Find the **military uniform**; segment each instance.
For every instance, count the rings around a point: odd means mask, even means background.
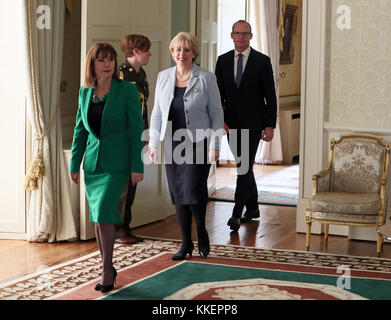
[[[139,92],[142,109],[141,111],[144,124],[144,129],[147,130],[148,128],[148,119],[147,102],[149,95],[149,87],[144,69],[141,66],[138,73],[132,65],[128,61],[123,64],[119,68],[121,80],[128,81],[136,85]],[[122,230],[125,235],[125,238],[120,238],[115,241],[118,243],[134,243],[138,241],[142,241],[143,239],[139,237],[133,235],[129,226],[131,222],[132,216],[131,208],[133,204],[136,192],[137,184],[133,187],[130,178],[128,182],[128,187],[125,192],[121,198],[123,198],[126,192],[126,200],[124,210],[123,220],[122,224],[117,226],[118,228]]]
[[[149,86],[146,78],[146,74],[143,68],[141,66],[138,73],[130,64],[128,61],[120,66],[119,71],[120,69],[120,79],[123,80],[128,81],[136,85],[139,92],[141,105],[142,105],[142,115],[144,123],[144,130],[148,129],[148,119],[147,102],[149,95]]]

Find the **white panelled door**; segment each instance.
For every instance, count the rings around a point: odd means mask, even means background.
[[[216,60],[217,60],[217,33],[218,21],[217,23],[218,15],[218,0],[197,0],[197,36],[200,42],[200,66],[205,69],[214,72]]]
[[[171,55],[169,51],[169,46],[171,39],[171,0],[130,0],[130,33],[137,33],[145,35],[151,40],[151,56],[149,64],[144,68],[146,72],[150,91],[149,98],[147,103],[149,118],[154,105],[155,88],[158,73],[163,70],[171,66]],[[168,187],[166,177],[165,168],[163,164],[153,165],[145,165],[144,181],[137,186],[137,191],[135,200],[131,227],[163,219],[169,215],[175,214],[175,209],[172,205],[169,196]]]
[[[197,9],[196,34],[200,42],[200,55],[198,59],[201,67],[214,73],[217,56],[217,34],[218,4],[218,0],[197,0]],[[209,195],[213,194],[216,189],[216,164],[212,164],[208,180],[208,191]]]
[[[121,49],[121,40],[124,35],[136,33],[145,35],[152,41],[151,51],[152,55],[149,65],[145,67],[150,89],[150,96],[147,104],[150,116],[153,106],[156,80],[158,72],[169,67],[171,57],[168,49],[171,38],[171,0],[109,0],[82,0],[82,26],[81,79],[83,79],[85,57],[91,45],[96,42],[108,42],[115,48],[118,54],[118,63],[120,64],[125,61]],[[132,227],[163,219],[174,212],[170,203],[164,169],[163,165],[145,165],[144,181],[138,184],[135,202],[132,208]],[[94,237],[93,226],[88,221],[88,205],[85,199],[83,187],[81,186],[81,195],[82,201],[80,210],[81,216],[81,239],[88,239]]]

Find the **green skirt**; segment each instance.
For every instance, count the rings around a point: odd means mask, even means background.
[[[118,206],[121,195],[128,182],[130,175],[129,173],[109,173],[104,171],[102,167],[99,158],[95,172],[85,172],[84,178],[87,199],[89,204],[90,222],[114,224],[121,223],[122,221]]]

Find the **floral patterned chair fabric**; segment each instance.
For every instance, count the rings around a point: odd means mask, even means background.
[[[389,164],[389,157],[391,145],[382,143],[382,138],[371,134],[352,133],[352,134],[342,134],[337,142],[333,138],[330,143],[330,158],[328,168],[313,175],[313,194],[306,212],[306,246],[309,251],[311,226],[312,222],[318,222],[325,225],[325,238],[327,242],[329,224],[356,226],[381,227],[385,222],[386,216],[386,188]],[[378,234],[377,247],[377,252],[379,256],[383,238]]]

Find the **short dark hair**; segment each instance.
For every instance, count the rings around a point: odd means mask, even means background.
[[[122,38],[121,44],[121,48],[126,58],[127,57],[131,57],[134,55],[133,50],[136,49],[141,50],[139,51],[145,52],[149,50],[151,46],[151,42],[146,36],[137,34],[130,34],[132,35],[127,35]]]
[[[95,86],[96,76],[94,68],[94,61],[99,58],[100,54],[104,58],[108,57],[108,56],[112,57],[115,61],[115,70],[112,78],[119,80],[119,77],[117,67],[117,54],[114,48],[110,44],[106,43],[94,43],[89,50],[87,55],[85,67],[84,82],[84,88],[91,88]]]
[[[244,23],[248,25],[250,30],[250,33],[252,33],[252,29],[250,23],[244,20],[239,20],[235,22],[232,26],[232,32],[234,32],[234,28],[237,23]]]

